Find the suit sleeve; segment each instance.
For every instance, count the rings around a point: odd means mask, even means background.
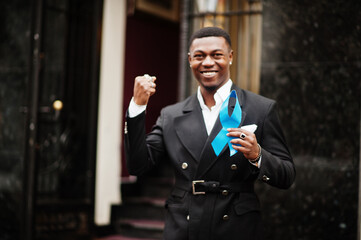
[[[151,169],[155,165],[157,164],[164,154],[164,149],[162,129],[163,116],[162,115],[159,117],[155,126],[154,125],[150,134],[146,135],[145,124],[145,111],[137,116],[133,118],[126,117],[125,144],[125,148],[127,168],[130,174],[133,175],[139,176]]]
[[[262,136],[259,142],[262,148],[262,163],[260,169],[260,173],[259,177],[265,182],[275,187],[285,189],[289,188],[294,182],[296,173],[293,161],[291,155],[287,146],[286,142],[280,123],[276,108],[276,103],[274,102],[270,105],[268,113],[264,122],[263,131]]]

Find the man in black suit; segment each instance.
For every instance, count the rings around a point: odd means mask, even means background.
[[[165,222],[164,239],[169,240],[231,240],[241,239],[250,240],[263,239],[259,200],[253,190],[254,180],[259,179],[277,188],[288,189],[295,179],[295,170],[292,158],[286,144],[276,111],[276,102],[266,98],[241,89],[234,85],[230,79],[230,66],[232,62],[233,54],[229,35],[222,29],[212,27],[200,29],[191,36],[189,50],[189,64],[199,84],[198,93],[179,103],[164,108],[151,132],[145,135],[145,109],[149,99],[156,91],[155,78],[147,75],[136,77],[134,87],[134,94],[127,113],[125,136],[128,169],[131,175],[140,175],[156,165],[161,159],[165,159],[173,164],[175,175],[175,185],[166,203],[167,213]]]

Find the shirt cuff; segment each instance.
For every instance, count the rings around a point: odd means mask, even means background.
[[[252,163],[250,160],[249,162],[253,165],[259,168],[260,168],[261,164],[262,156],[260,156],[260,158],[258,162],[256,163]]]
[[[128,116],[129,118],[133,118],[139,115],[146,110],[147,105],[139,105],[134,102],[134,97],[132,97],[132,98],[129,105],[128,112]]]

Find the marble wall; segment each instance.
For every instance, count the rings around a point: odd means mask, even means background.
[[[295,1],[264,0],[261,84],[260,94],[278,100],[279,114],[296,166],[297,176],[295,184],[287,191],[275,189],[260,183],[257,188],[263,205],[267,239],[297,239],[301,240],[336,239],[357,239],[357,223],[360,145],[361,37],[361,1],[326,0],[314,1]]]
[[[31,2],[23,0],[16,0],[12,1],[0,1],[0,8],[2,12],[0,15],[0,21],[2,25],[0,29],[0,239],[4,240],[11,239],[20,239],[20,232],[23,198],[24,191],[23,187],[24,157],[25,118],[26,94],[28,86],[30,45],[31,15]]]

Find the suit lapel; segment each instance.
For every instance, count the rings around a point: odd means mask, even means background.
[[[183,107],[183,115],[179,116],[175,118],[175,125],[174,123],[175,130],[181,142],[184,146],[189,152],[196,161],[198,162],[202,150],[207,139],[207,133],[202,114],[196,95],[194,95],[187,104]]]
[[[220,123],[219,115],[217,119],[217,120],[207,140],[201,153],[200,161],[199,164],[196,175],[196,179],[201,179],[204,175],[215,163],[220,156],[224,154],[224,152],[228,149],[228,145],[227,143],[221,152],[217,157],[216,154],[215,154],[211,144],[214,139],[222,128],[221,121]],[[242,109],[242,117],[240,125],[237,127],[241,127],[246,117],[246,112],[243,111],[242,105],[243,99],[243,95],[240,88],[236,87],[233,83],[232,88],[232,89],[236,90],[239,103]],[[229,106],[229,107],[233,109],[236,103],[232,103],[234,104]]]

